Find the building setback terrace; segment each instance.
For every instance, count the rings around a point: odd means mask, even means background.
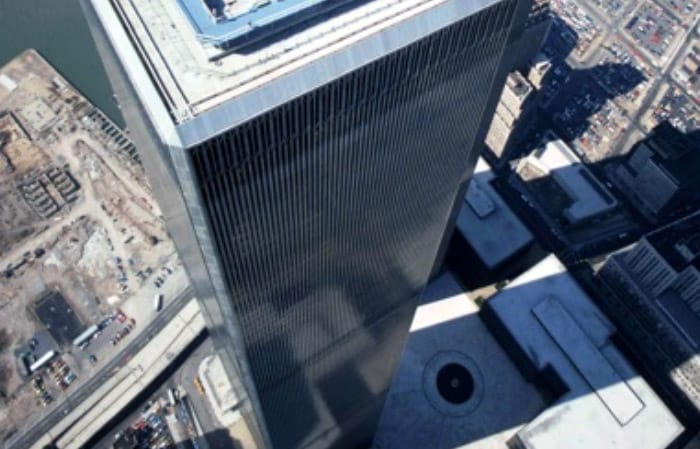
[[[114,0],[93,4],[102,23],[108,24],[107,30],[119,52],[134,54],[125,60],[133,60],[135,65],[141,65],[137,58],[143,61],[148,73],[175,124],[183,123],[201,114],[316,61],[353,45],[369,37],[449,2],[445,0],[369,0],[354,2],[346,0],[279,0],[275,1],[225,0]],[[252,38],[245,34],[273,23],[275,34],[240,48],[232,48],[231,39],[238,37],[249,43]],[[475,11],[492,5],[494,0],[480,0],[468,7]],[[132,82],[139,85],[143,77],[132,73]],[[324,19],[315,21],[307,18],[320,14]],[[126,67],[128,73],[134,69]]]
[[[277,30],[282,21],[288,22],[293,18],[298,19],[307,19],[322,13],[349,0],[178,0],[199,38],[203,43],[211,43],[217,46],[228,47],[233,40],[240,38],[254,31],[274,24]]]

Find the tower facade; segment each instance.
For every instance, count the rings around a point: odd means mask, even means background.
[[[146,170],[208,321],[213,339],[243,401],[242,411],[256,431],[260,445],[276,449],[358,447],[369,444],[409,328],[416,301],[441,258],[494,109],[509,69],[504,50],[521,35],[531,4],[526,0],[449,0],[279,1],[260,4],[206,0],[83,0],[84,8],[132,136],[139,146]]]

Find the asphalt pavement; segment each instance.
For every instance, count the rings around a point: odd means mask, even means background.
[[[75,407],[87,398],[108,379],[113,375],[114,371],[127,363],[131,357],[147,344],[151,336],[160,332],[171,319],[178,314],[185,304],[193,298],[193,290],[189,287],[174,300],[169,303],[147,326],[138,336],[123,348],[119,355],[111,360],[99,371],[93,374],[89,380],[75,389],[59,406],[38,422],[22,430],[20,435],[11,439],[4,446],[8,449],[25,449],[29,447],[41,436],[45,434]]]
[[[194,388],[187,388],[186,381],[189,377],[189,373],[196,372],[201,360],[211,354],[213,350],[212,340],[208,337],[202,341],[197,343],[185,360],[179,365],[169,367],[173,372],[164,380],[158,384],[148,386],[147,397],[140,401],[136,401],[128,406],[128,410],[122,411],[128,413],[119,423],[110,428],[104,430],[102,437],[92,445],[92,449],[111,449],[115,435],[127,428],[137,421],[145,405],[150,401],[159,398],[167,398],[168,390],[182,386],[190,397]],[[196,409],[198,417],[206,433],[216,428],[216,421],[207,421],[208,415],[203,416],[199,409]],[[199,449],[208,449],[207,445],[199,441]],[[189,383],[193,385],[190,379]]]

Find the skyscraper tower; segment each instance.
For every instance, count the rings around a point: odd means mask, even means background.
[[[521,34],[532,3],[528,0],[237,0],[82,0],[129,129],[141,152],[146,170],[208,320],[212,336],[238,392],[246,398],[243,412],[257,431],[260,445],[276,449],[361,447],[370,442],[412,318],[416,302],[442,254],[506,76],[505,48]]]

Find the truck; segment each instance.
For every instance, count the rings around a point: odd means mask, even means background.
[[[83,349],[83,345],[86,347],[91,338],[100,330],[98,325],[92,325],[74,339],[73,342],[74,345]]]
[[[175,388],[171,388],[169,389],[168,390],[168,397],[170,405],[175,406],[177,403],[177,399],[176,390]]]
[[[30,372],[34,373],[35,372],[42,367],[57,355],[57,352],[53,350],[50,350],[33,363],[30,367]]]
[[[163,296],[163,294],[157,293],[154,298],[154,303],[153,307],[155,312],[159,312],[162,308]]]

